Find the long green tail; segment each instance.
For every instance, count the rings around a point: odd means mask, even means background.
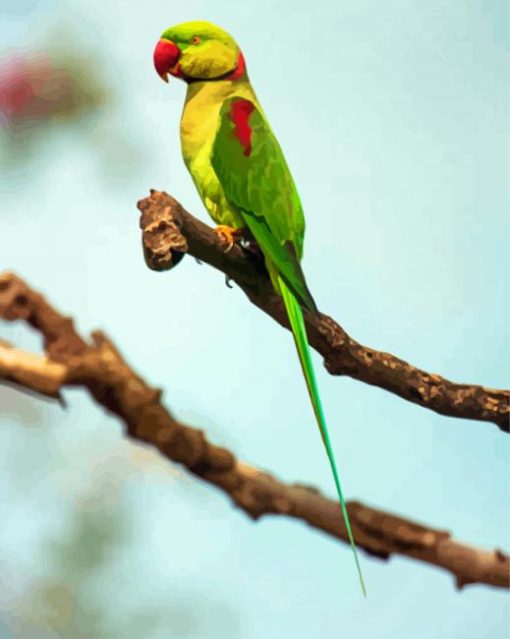
[[[343,495],[338,472],[330,440],[321,402],[309,349],[308,341],[301,306],[281,276],[277,276],[278,283],[285,305],[306,383],[317,422],[329,461],[334,479],[342,512],[355,561],[360,583],[364,596],[366,596],[366,590],[348,514]]]

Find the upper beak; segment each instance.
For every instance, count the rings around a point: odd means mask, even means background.
[[[155,48],[153,57],[155,69],[160,77],[166,82],[168,82],[168,73],[172,71],[180,58],[181,52],[177,45],[171,41],[163,38],[160,39]]]

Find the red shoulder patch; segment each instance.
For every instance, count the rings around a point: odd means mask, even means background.
[[[251,138],[252,130],[249,123],[249,118],[255,107],[249,100],[241,99],[237,99],[232,102],[229,117],[234,124],[234,130],[233,132],[235,136],[244,148],[244,155],[249,156],[252,150],[251,143]]]

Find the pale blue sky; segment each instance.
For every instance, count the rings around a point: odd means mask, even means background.
[[[314,484],[333,495],[329,471],[308,403],[290,336],[249,304],[238,290],[226,289],[222,276],[186,258],[173,273],[154,274],[143,266],[135,203],[152,188],[168,190],[190,210],[207,219],[180,157],[178,125],[185,89],[178,81],[165,86],[153,72],[151,57],[156,38],[169,25],[189,19],[208,19],[230,30],[243,47],[250,76],[294,173],[308,219],[304,267],[319,307],[336,318],[358,340],[457,381],[504,387],[509,382],[508,315],[508,11],[506,2],[303,1],[133,1],[25,2],[22,11],[9,0],[0,35],[7,45],[32,45],[59,19],[103,57],[104,73],[120,85],[122,101],[113,124],[106,113],[103,124],[130,135],[139,164],[136,172],[119,184],[118,167],[105,166],[101,177],[88,149],[95,130],[45,142],[45,168],[31,181],[4,179],[0,190],[2,266],[16,271],[42,290],[62,309],[78,318],[81,331],[103,327],[146,380],[165,389],[167,403],[180,417],[206,429],[214,441],[230,446],[241,457],[288,480]],[[361,600],[349,548],[294,522],[279,518],[252,523],[212,489],[172,472],[134,472],[125,491],[139,525],[133,560],[125,559],[102,584],[115,601],[154,600],[177,604],[187,598],[196,600],[203,623],[190,638],[299,639],[336,636],[385,639],[505,639],[509,621],[508,593],[475,585],[458,594],[451,578],[440,570],[396,557],[388,563],[361,556],[370,598]],[[347,495],[439,528],[475,545],[509,549],[508,442],[494,425],[444,418],[361,383],[327,376],[316,357],[320,383]],[[80,452],[122,454],[121,428],[77,392],[67,394],[70,409],[44,408],[45,420],[57,425],[61,474],[37,473],[38,499],[8,487],[8,472],[0,475],[0,513],[10,521],[0,539],[32,574],[32,546],[59,517],[61,481],[103,472],[109,456],[96,469]],[[0,448],[20,454],[16,420],[3,418]],[[28,346],[35,342],[18,327],[0,327],[1,335]],[[233,614],[231,625],[217,621],[223,608]],[[125,584],[114,595],[108,584]],[[11,390],[0,397],[14,404]],[[142,570],[147,589],[138,584]]]

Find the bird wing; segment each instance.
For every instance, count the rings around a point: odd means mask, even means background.
[[[283,278],[302,304],[311,310],[317,309],[309,291],[299,262],[302,255],[305,225],[302,205],[295,185],[281,148],[264,116],[254,102],[244,98],[234,97],[228,99],[222,104],[218,128],[212,150],[212,165],[229,203],[235,206],[255,238],[265,256],[268,269],[275,271]]]

